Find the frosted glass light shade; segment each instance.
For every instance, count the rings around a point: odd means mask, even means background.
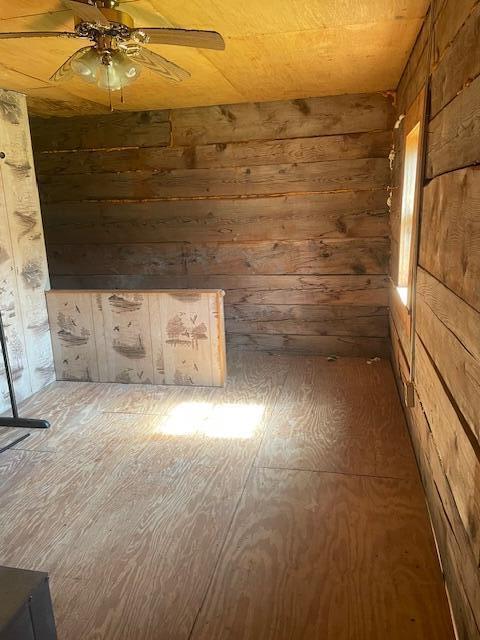
[[[73,61],[71,67],[75,74],[87,82],[94,83],[101,88],[116,91],[121,89],[135,80],[140,74],[140,67],[134,60],[124,53],[118,50],[111,52],[108,56],[94,48],[92,48],[77,59]]]
[[[92,48],[71,63],[71,68],[73,72],[84,80],[91,83],[95,83],[98,69],[101,64],[101,57],[99,53],[96,49]]]

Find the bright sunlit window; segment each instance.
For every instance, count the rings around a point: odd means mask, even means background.
[[[172,408],[166,416],[162,416],[156,426],[155,431],[162,434],[177,436],[186,436],[203,435],[211,438],[234,439],[246,439],[254,437],[261,424],[264,412],[264,405],[245,403],[226,403],[194,402],[182,402]]]
[[[403,181],[399,258],[397,290],[403,303],[407,305],[409,301],[409,293],[412,265],[412,246],[414,227],[414,220],[416,185],[417,168],[420,148],[420,123],[417,123],[406,136]]]

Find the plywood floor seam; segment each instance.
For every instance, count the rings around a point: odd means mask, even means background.
[[[49,571],[60,640],[282,640],[348,640],[453,639],[447,603],[418,474],[388,361],[367,365],[364,359],[341,359],[332,363],[318,357],[271,356],[246,352],[230,357],[228,382],[225,389],[58,382],[51,385],[22,405],[22,414],[46,417],[53,423],[49,432],[37,432],[0,457],[0,506],[3,516],[0,532],[0,563]],[[0,443],[17,435],[0,429]]]
[[[236,505],[227,531],[223,542],[217,557],[215,565],[213,569],[209,583],[204,595],[201,606],[199,608],[187,640],[191,640],[199,616],[204,606],[208,592],[216,574],[230,531],[245,492],[248,481],[255,468],[255,464],[258,458],[262,444],[265,438],[266,431],[264,431],[256,451],[255,456],[252,462],[241,493]],[[285,372],[285,375],[281,384],[281,392],[283,392],[288,376],[288,372]],[[278,400],[276,397],[273,404],[273,409],[275,408]]]
[[[192,638],[198,618],[204,606],[208,592],[214,580],[220,560],[225,548],[232,525],[243,497],[248,479],[252,471],[253,467],[251,465],[247,479],[244,485],[241,493],[238,499],[225,535],[217,556],[207,587],[204,593],[202,601],[197,611],[189,634],[188,635],[188,640]]]
[[[290,471],[299,471],[317,474],[329,474],[353,477],[378,479],[402,481],[403,479],[395,476],[383,475],[364,474],[336,471],[330,471],[318,469],[302,468],[290,466],[288,467],[278,467],[272,466],[258,465],[254,468],[259,469],[277,471],[281,470]]]

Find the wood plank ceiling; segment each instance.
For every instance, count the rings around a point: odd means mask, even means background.
[[[142,110],[248,102],[389,90],[396,86],[425,14],[429,0],[273,0],[261,3],[256,0],[192,0],[180,3],[176,0],[128,0],[121,5],[134,18],[136,26],[176,26],[219,30],[226,40],[226,51],[204,51],[173,46],[155,45],[150,47],[188,69],[192,75],[190,79],[174,86],[145,68],[139,80],[125,90],[125,102],[121,105],[119,94],[113,94],[114,109]],[[77,49],[86,44],[83,40],[59,40],[36,39],[0,41],[0,86],[26,92],[31,113],[65,115],[100,113],[110,110],[108,93],[77,80],[68,80],[55,85],[47,80],[58,66]],[[71,30],[74,16],[57,0],[0,0],[0,31]]]

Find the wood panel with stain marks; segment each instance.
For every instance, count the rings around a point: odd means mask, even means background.
[[[117,382],[153,384],[154,380],[153,367],[153,354],[150,335],[149,300],[143,294],[132,291],[124,292],[97,292],[92,297],[92,303],[95,331],[95,339],[99,366],[100,380]]]
[[[19,399],[27,398],[31,393],[31,385],[26,354],[25,336],[23,326],[23,320],[21,315],[14,262],[10,236],[8,214],[4,196],[3,181],[0,174],[0,186],[2,193],[0,200],[0,309],[8,346],[10,364],[14,381],[15,389]],[[9,395],[2,357],[0,365],[0,410],[6,409],[9,405]]]
[[[40,389],[54,379],[53,359],[44,291],[49,288],[49,278],[38,193],[35,176],[25,96],[11,91],[0,90],[0,239],[0,305],[6,330],[9,352],[17,396],[21,399]],[[8,407],[2,362],[0,411]]]
[[[100,381],[100,377],[95,338],[91,295],[79,291],[66,295],[58,292],[53,296],[47,297],[56,375],[57,380],[66,380],[82,382]]]
[[[64,380],[115,382],[120,383],[222,386],[226,377],[223,296],[223,290],[186,290],[146,291],[116,290],[72,291],[50,291],[47,296],[54,348],[57,379]]]

